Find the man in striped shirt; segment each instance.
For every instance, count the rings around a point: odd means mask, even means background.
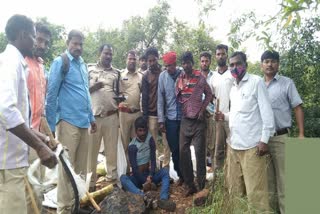
[[[180,168],[187,188],[185,194],[186,197],[197,192],[194,182],[193,168],[191,158],[190,146],[192,141],[194,146],[197,162],[197,182],[200,191],[205,187],[206,171],[206,155],[205,153],[206,149],[204,132],[205,128],[204,113],[208,104],[212,98],[212,92],[205,78],[200,71],[193,69],[194,62],[192,53],[188,51],[183,54],[181,59],[184,72],[181,73],[176,84],[176,92],[178,101],[182,104],[182,116],[180,132],[180,164],[181,162]],[[206,97],[202,100],[202,93]]]

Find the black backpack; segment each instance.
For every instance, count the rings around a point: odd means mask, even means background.
[[[67,54],[65,53],[63,53],[60,55],[62,59],[63,64],[62,62],[62,64],[61,71],[63,75],[63,81],[70,68],[70,60]]]

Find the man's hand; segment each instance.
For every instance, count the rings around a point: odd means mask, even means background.
[[[93,83],[95,84],[93,85],[89,88],[89,92],[92,93],[104,87],[104,83],[102,82],[95,82],[97,83]]]
[[[165,126],[163,122],[160,122],[159,125],[159,130],[162,132],[166,132]]]
[[[41,161],[41,164],[51,169],[58,163],[58,161],[56,157],[55,153],[50,150],[49,147],[43,144],[41,147],[40,145],[37,151],[36,151]]]
[[[268,153],[268,148],[267,144],[264,143],[260,141],[258,145],[257,146],[257,150],[256,154],[259,156],[263,156]]]
[[[216,112],[215,111],[214,117],[216,121],[224,121],[224,114],[220,111]]]
[[[44,134],[34,129],[32,129],[32,130],[36,136],[42,140],[43,142],[47,143],[48,142],[47,137],[49,137]]]
[[[97,126],[95,122],[91,122],[91,128],[90,133],[92,134],[96,132],[97,130]]]

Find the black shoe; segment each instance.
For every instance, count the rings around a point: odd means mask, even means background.
[[[172,201],[168,200],[159,200],[158,203],[158,207],[162,209],[170,212],[174,212],[176,208],[176,204]]]
[[[176,181],[177,186],[182,186],[184,182],[185,181],[181,178],[179,178],[177,182]]]
[[[195,193],[197,193],[197,190],[194,184],[193,183],[190,187],[188,186],[187,185],[186,189],[184,193],[184,197],[187,197],[194,194]]]
[[[174,183],[174,179],[170,177],[170,184],[173,184]]]

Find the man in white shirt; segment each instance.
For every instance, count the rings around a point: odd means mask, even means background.
[[[230,93],[231,108],[229,113],[225,114],[222,113],[216,114],[216,120],[224,120],[229,121],[230,133],[230,140],[228,149],[227,168],[227,181],[228,191],[231,196],[241,196],[246,194],[249,202],[258,212],[269,211],[270,209],[268,193],[268,188],[267,167],[270,162],[270,158],[265,154],[269,153],[267,144],[270,138],[274,133],[274,121],[273,112],[268,97],[267,91],[263,80],[259,77],[246,72],[247,65],[246,56],[243,52],[236,52],[231,55],[229,62],[231,73],[235,80]]]
[[[214,153],[215,135],[215,130],[213,117],[214,111],[213,112],[214,106],[211,101],[209,103],[204,114],[205,115],[204,119],[206,124],[205,131],[206,151],[207,149],[206,156],[210,155],[211,159],[211,165],[213,162]],[[202,75],[206,78],[207,82],[210,87],[210,82],[212,78],[213,73],[210,69],[212,55],[209,52],[205,51],[200,53],[200,70]],[[204,94],[203,97],[204,99]]]
[[[227,65],[228,53],[228,46],[220,44],[216,48],[215,53],[215,57],[218,66],[216,71],[214,71],[211,79],[209,84],[212,89],[213,93],[215,96],[215,105],[218,109],[218,104],[217,100],[219,100],[219,111],[225,114],[229,113],[229,108],[230,108],[229,104],[230,100],[229,96],[231,88],[233,84],[234,80],[229,69]],[[215,121],[215,136],[216,134],[215,141],[213,163],[214,163],[213,168],[215,171],[221,169],[223,166],[226,150],[226,141],[230,133],[228,121]]]
[[[35,149],[43,165],[52,168],[58,163],[55,155],[45,143],[45,136],[34,132],[30,128],[30,108],[28,100],[27,77],[27,65],[23,57],[31,52],[34,44],[35,36],[35,30],[33,21],[27,17],[22,15],[14,15],[8,20],[5,30],[7,38],[9,42],[4,52],[0,54],[0,126],[0,213],[20,213],[24,214],[29,213],[27,207],[27,197],[28,193],[25,190],[25,180],[28,164],[28,146]]]

